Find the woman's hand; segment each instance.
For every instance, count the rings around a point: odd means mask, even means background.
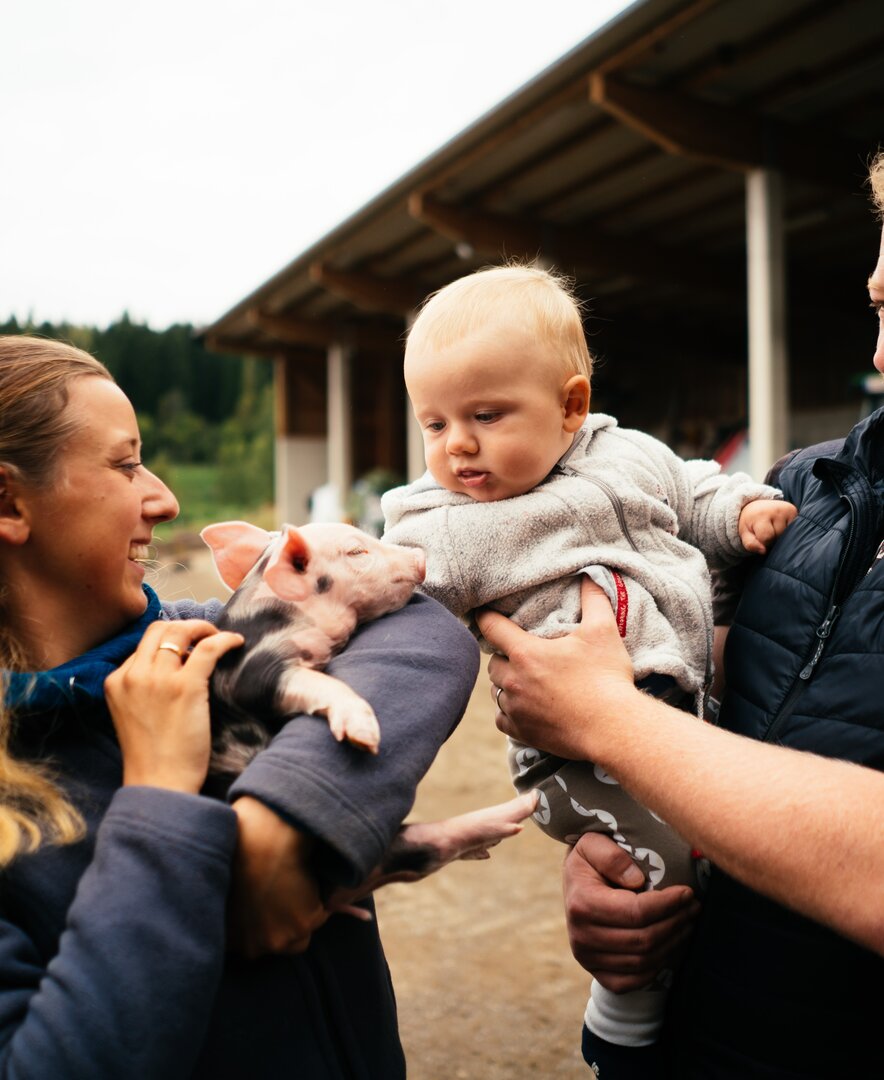
[[[611,605],[603,590],[585,576],[581,585],[582,619],[580,626],[570,635],[548,640],[528,634],[499,613],[487,611],[477,613],[477,622],[484,637],[501,655],[492,656],[488,668],[498,712],[496,718],[498,729],[522,742],[558,756],[575,760],[592,759],[590,718],[593,707],[612,695],[635,694],[631,661],[619,635]]]
[[[635,892],[644,885],[644,876],[633,860],[606,835],[589,832],[583,835],[566,858],[563,868],[564,899],[569,938],[573,955],[606,988],[618,994],[646,987],[659,971],[672,965],[679,950],[690,934],[699,906],[688,886],[675,886],[657,891]]]
[[[309,865],[313,842],[310,837],[289,825],[271,809],[255,798],[243,795],[232,804],[238,818],[238,835],[228,916],[229,942],[231,949],[251,958],[274,953],[301,953],[308,947],[312,933],[324,923],[330,913],[324,906]]]
[[[123,784],[153,786],[197,794],[205,781],[211,748],[208,681],[219,658],[230,649],[240,646],[244,639],[238,634],[217,631],[213,625],[202,620],[162,621],[151,623],[134,653],[105,681],[105,695],[123,755]]]

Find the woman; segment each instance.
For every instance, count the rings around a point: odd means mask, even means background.
[[[385,733],[377,758],[334,742],[321,718],[301,717],[289,724],[233,785],[228,805],[200,795],[209,756],[207,679],[217,659],[241,639],[213,630],[219,603],[162,606],[142,578],[153,527],[178,513],[173,494],[140,463],[138,426],[130,403],[97,360],[67,345],[25,337],[0,338],[0,666],[7,672],[0,759],[0,860],[4,863],[0,904],[0,1075],[66,1078],[278,1077],[397,1077],[405,1074],[389,977],[375,924],[339,915],[326,920],[317,885],[357,885],[377,863],[414,799],[415,786],[465,706],[477,668],[475,645],[457,621],[424,597],[359,631],[329,669],[371,701]],[[413,713],[416,681],[420,684],[421,716]],[[239,953],[227,953],[229,935]]]

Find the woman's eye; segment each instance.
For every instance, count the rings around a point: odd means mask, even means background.
[[[141,467],[143,463],[140,461],[136,461],[132,462],[127,462],[119,464],[117,467],[123,471],[134,473],[137,469]]]

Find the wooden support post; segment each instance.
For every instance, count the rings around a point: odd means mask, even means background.
[[[422,476],[426,470],[422,432],[419,424],[414,414],[409,397],[406,393],[405,403],[406,415],[406,455],[407,477],[408,483],[416,480]],[[417,310],[412,310],[407,317],[407,326],[409,331],[417,316]]]
[[[350,376],[351,352],[348,347],[339,343],[333,343],[328,349],[328,478],[337,495],[342,518],[352,484],[351,383]]]
[[[750,468],[754,479],[761,479],[773,463],[785,453],[789,446],[788,411],[788,369],[785,318],[785,266],[781,175],[775,171],[755,168],[746,175],[746,196],[749,356],[749,418]]]
[[[317,415],[317,398],[323,388],[311,386],[311,382],[302,375],[299,395],[298,373],[291,359],[281,355],[274,361],[275,401],[275,434],[274,461],[276,518],[279,523],[302,524],[310,519],[309,501],[312,492],[327,481],[327,442],[324,431],[324,415]]]

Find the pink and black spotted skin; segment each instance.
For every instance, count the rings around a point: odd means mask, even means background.
[[[290,717],[307,711],[327,716],[333,734],[375,753],[380,735],[374,715],[367,703],[341,682],[320,671],[345,644],[357,625],[404,606],[425,574],[423,552],[384,544],[347,524],[313,524],[272,534],[240,521],[208,526],[201,535],[211,549],[223,581],[235,591],[219,619],[219,628],[237,631],[246,639],[243,647],[230,653],[218,664],[212,681],[213,753],[210,768],[213,786],[224,789]]]

